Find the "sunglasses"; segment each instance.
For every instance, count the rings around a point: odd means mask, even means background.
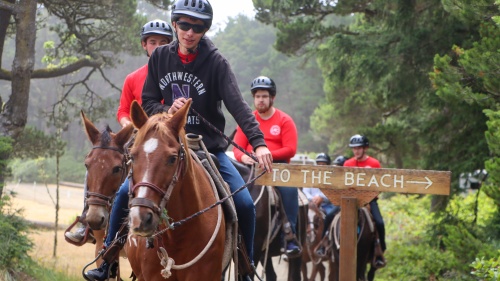
[[[191,29],[192,29],[194,33],[201,33],[205,31],[205,27],[204,25],[196,24],[192,24],[187,22],[181,21],[176,21],[177,25],[180,29],[184,31],[188,31]]]

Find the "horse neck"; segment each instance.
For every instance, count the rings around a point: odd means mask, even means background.
[[[179,181],[175,187],[174,187],[168,209],[169,214],[175,214],[179,216],[184,217],[191,215],[205,207],[203,204],[205,193],[204,195],[203,190],[211,186],[202,180],[205,177],[201,176],[204,172],[191,157],[190,153],[186,151],[184,171],[181,174]]]

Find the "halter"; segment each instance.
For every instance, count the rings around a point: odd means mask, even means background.
[[[177,184],[185,166],[185,149],[181,143],[181,147],[179,151],[179,159],[177,163],[176,170],[172,179],[165,191],[164,192],[161,188],[154,184],[149,182],[139,182],[133,186],[132,180],[129,181],[129,208],[137,206],[141,206],[149,208],[156,214],[161,217],[162,210],[164,209],[169,200],[171,194],[175,185]],[[139,187],[145,187],[150,188],[155,191],[163,197],[159,205],[156,204],[151,200],[147,198],[133,198],[135,190]],[[132,170],[131,168],[129,175],[130,177],[132,174]]]
[[[102,194],[94,192],[87,191],[85,200],[87,205],[97,205],[104,206],[110,209],[114,198],[116,194],[114,194],[111,196],[106,196]],[[123,155],[121,169],[122,167],[122,173],[120,183],[123,182],[126,176],[126,168],[128,160],[128,154],[124,150],[117,147],[99,146],[93,146],[91,150],[98,149],[106,149],[116,151]],[[98,197],[96,198],[90,198],[93,197]]]

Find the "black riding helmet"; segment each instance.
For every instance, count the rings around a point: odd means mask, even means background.
[[[178,21],[181,16],[186,16],[202,20],[206,28],[210,28],[212,24],[213,15],[213,11],[210,3],[206,0],[177,0],[172,7],[171,17],[171,21],[174,22]]]
[[[276,85],[274,81],[270,78],[265,76],[259,76],[252,81],[251,85],[251,89],[252,95],[256,90],[260,89],[264,89],[268,90],[270,95],[274,97],[275,95],[276,97]]]
[[[343,156],[338,156],[333,162],[334,165],[339,166],[343,166],[345,161],[347,160],[347,158]]]
[[[349,147],[369,147],[369,142],[368,138],[362,135],[358,134],[356,134],[350,138]]]
[[[321,162],[326,162],[328,166],[329,165],[331,164],[331,158],[325,153],[319,153],[316,157],[316,163]]]
[[[154,35],[160,35],[168,37],[171,41],[173,37],[173,33],[172,29],[168,23],[164,21],[157,19],[156,19],[147,23],[142,27],[141,32],[141,41],[145,41],[149,36]]]

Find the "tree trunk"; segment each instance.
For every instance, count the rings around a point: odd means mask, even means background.
[[[15,39],[16,50],[12,68],[11,94],[8,99],[0,116],[0,136],[16,138],[19,133],[23,130],[27,121],[27,113],[29,97],[31,75],[34,68],[35,51],[36,29],[36,22],[37,0],[20,0],[18,5],[21,7],[15,15],[16,29],[16,41]],[[0,160],[8,160],[11,155],[2,155]],[[1,183],[0,186],[3,186],[3,176],[0,176]],[[3,193],[3,187],[0,191],[0,195]]]
[[[5,39],[7,32],[8,24],[10,20],[12,13],[12,11],[5,9],[0,9],[0,67],[2,64],[2,56],[4,47]],[[5,1],[12,4],[16,1],[14,0],[3,0]]]

